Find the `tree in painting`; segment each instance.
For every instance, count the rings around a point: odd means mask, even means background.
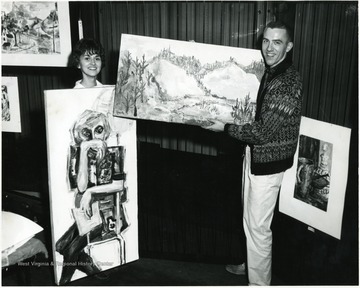
[[[142,43],[151,37],[144,37],[128,35],[123,36],[125,44],[121,46],[114,107],[114,115],[196,125],[209,126],[213,125],[217,122],[226,122],[245,123],[250,122],[254,119],[257,91],[264,69],[264,64],[259,51],[251,51],[255,56],[252,62],[242,63],[243,59],[238,55],[234,57],[230,52],[227,59],[218,59],[200,60],[198,56],[186,51],[188,43],[181,41],[167,40],[172,42],[166,43],[156,49],[150,42]],[[184,54],[176,50],[176,45],[184,45]],[[140,45],[133,46],[125,41],[133,40]],[[250,49],[244,49],[239,52],[237,47],[234,53],[238,54],[245,50],[248,54]],[[153,38],[153,43],[166,40]],[[206,48],[207,44],[199,44],[202,48]],[[140,47],[147,47],[143,52]],[[224,47],[218,47],[219,51]]]
[[[1,18],[2,22],[2,53],[9,53],[36,54],[47,54],[60,53],[59,26],[59,20],[58,15],[57,2],[21,2],[15,1],[11,2],[3,1],[2,6]]]

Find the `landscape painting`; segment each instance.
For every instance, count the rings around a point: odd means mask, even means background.
[[[228,123],[243,124],[254,120],[257,93],[265,67],[260,50],[213,45],[191,42],[122,34],[114,106],[114,116],[136,118],[203,126],[215,130],[223,124]]]
[[[18,77],[5,77],[5,76],[1,78],[2,98],[2,132],[21,132],[21,124],[20,105],[19,100],[18,81]]]
[[[69,10],[68,2],[62,1],[1,1],[1,13],[2,31],[1,35],[2,55],[2,65],[27,66],[67,66],[68,59],[71,49]]]
[[[97,274],[110,269],[139,259],[138,248],[137,200],[137,160],[136,121],[131,119],[112,118],[114,90],[116,86],[108,86],[104,88],[54,90],[45,91],[45,106],[48,164],[50,209],[55,280],[58,285],[65,285],[77,279]]]
[[[347,128],[312,119],[306,117],[302,117],[301,122],[298,148],[294,157],[294,163],[292,167],[285,172],[280,194],[279,207],[280,212],[284,213],[310,226],[334,237],[340,239],[346,187],[347,183],[350,138],[351,130]]]

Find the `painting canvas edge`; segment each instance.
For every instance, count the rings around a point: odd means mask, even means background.
[[[334,175],[331,181],[328,205],[327,211],[323,211],[299,200],[294,198],[294,191],[296,179],[297,160],[299,155],[299,144],[295,153],[293,166],[285,172],[282,186],[280,191],[279,204],[279,211],[327,234],[337,239],[341,239],[341,230],[347,180],[348,164],[351,129],[309,118],[303,116],[301,121],[300,134],[329,142],[333,144],[334,150],[332,168],[333,166],[332,175]],[[333,130],[333,134],[328,132]]]
[[[28,66],[51,67],[68,67],[68,59],[71,52],[71,43],[70,22],[69,5],[69,1],[60,1],[53,1],[58,3],[59,18],[61,22],[60,32],[61,38],[61,51],[62,51],[60,55],[46,55],[24,54],[16,54],[16,57],[13,57],[13,54],[2,53],[1,57],[1,61],[3,66]]]
[[[131,231],[125,231],[125,240],[128,240],[127,232],[131,232],[130,239],[135,240],[131,237],[138,237],[137,208],[133,206],[135,201],[137,205],[137,169],[130,168],[134,172],[131,177],[126,177],[132,179],[128,186],[131,188],[134,194],[131,199],[132,204],[131,205],[130,211],[132,223]],[[44,93],[45,115],[46,131],[46,143],[48,151],[50,145],[49,141],[50,129],[49,113],[51,113],[49,107],[50,98],[52,95],[66,91],[77,93],[88,89],[56,89],[52,90],[45,90]],[[48,167],[48,182],[49,188],[50,214],[51,228],[56,224],[54,208],[52,204],[55,201],[53,196],[57,189],[53,190],[53,177],[58,176],[53,173],[51,165],[49,164]],[[51,237],[52,241],[51,245],[53,250],[53,262],[55,281],[58,285],[60,281],[59,267],[60,263],[57,263],[57,259],[55,249],[57,237],[54,229],[51,229]],[[139,259],[138,241],[137,239],[130,244],[135,247],[128,248],[130,253],[128,253],[125,264],[135,261]],[[128,134],[127,139],[135,139],[136,144],[136,121],[134,120],[119,118],[123,126],[128,125],[130,134]],[[101,88],[91,88],[92,91],[96,90],[100,91],[105,89],[110,91],[114,89],[114,86],[109,85]],[[135,165],[137,165],[137,146],[133,144],[132,154],[135,158]],[[47,153],[48,162],[50,163],[54,163],[54,161],[52,153]],[[84,277],[76,274],[71,281]],[[110,269],[105,267],[104,271]],[[131,160],[133,160],[132,156],[130,155]],[[70,96],[66,99],[69,100]],[[74,95],[70,95],[75,97]],[[124,140],[127,144],[126,140]]]
[[[2,76],[1,79],[2,85],[6,84],[11,87],[11,91],[8,91],[8,95],[10,104],[10,111],[12,118],[9,122],[3,121],[2,122],[2,131],[5,132],[9,132],[20,133],[22,132],[21,125],[21,117],[20,102],[18,82],[18,77],[12,76]],[[8,84],[10,82],[11,86]]]

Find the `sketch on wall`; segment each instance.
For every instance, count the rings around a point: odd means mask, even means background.
[[[2,81],[1,85],[2,91],[2,131],[7,132],[21,132],[21,124],[20,109],[19,98],[18,85],[18,81],[17,77],[1,77]]]
[[[137,196],[137,175],[136,124],[135,120],[112,117],[114,86],[103,88],[52,90],[45,91],[45,101],[49,178],[50,201],[55,273],[56,283],[62,285],[86,276],[95,274],[138,259]]]
[[[62,1],[1,1],[1,15],[2,29],[1,34],[2,56],[2,65],[37,66],[67,66],[68,58],[71,51],[69,9],[68,2]]]
[[[306,117],[302,117],[300,129],[300,134],[297,151],[294,158],[294,163],[291,169],[286,171],[281,189],[279,210],[284,213],[334,237],[340,239],[343,210],[347,179],[349,147],[350,141],[350,129],[335,125],[311,119]]]
[[[204,126],[216,130],[217,124],[226,123],[243,123],[250,122],[254,119],[257,93],[265,67],[260,50],[247,49],[214,45],[132,35],[122,33],[114,107],[114,116],[137,118]]]

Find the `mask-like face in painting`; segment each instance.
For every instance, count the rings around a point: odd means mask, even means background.
[[[89,141],[93,139],[97,139],[104,140],[104,123],[100,120],[96,119],[94,120],[84,127],[82,127],[80,133],[79,132],[80,138],[84,141]]]
[[[86,110],[80,117],[78,121],[74,124],[73,132],[75,143],[79,144],[84,141],[90,141],[94,139],[97,139],[105,141],[110,135],[110,128],[109,123],[105,115],[101,113],[93,111]]]
[[[287,54],[293,47],[293,43],[289,41],[289,37],[285,29],[277,28],[271,29],[273,28],[267,28],[264,32],[262,44],[262,53],[265,61],[268,66],[274,67],[280,63],[284,60]]]
[[[91,77],[95,77],[100,73],[102,66],[102,62],[101,58],[98,54],[87,52],[80,56],[78,68],[81,69],[82,73],[86,75]]]

